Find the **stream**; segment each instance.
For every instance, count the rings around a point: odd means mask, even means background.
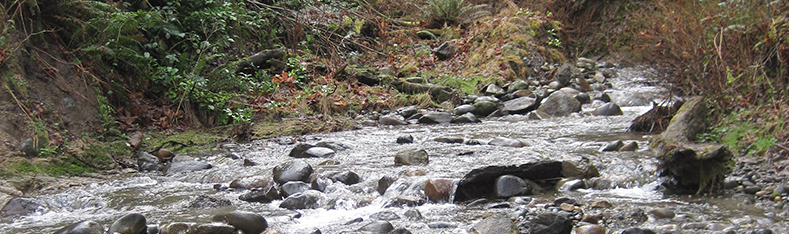
[[[373,214],[388,210],[398,216],[390,221],[394,227],[402,227],[414,233],[472,233],[471,228],[490,212],[516,216],[520,214],[530,215],[542,212],[559,197],[575,199],[586,215],[601,214],[609,218],[600,224],[613,234],[630,227],[648,228],[660,232],[691,233],[724,233],[728,228],[733,230],[768,228],[777,233],[789,233],[786,222],[779,218],[765,215],[769,208],[753,207],[744,198],[726,194],[718,196],[690,196],[666,195],[659,189],[660,179],[656,174],[657,161],[648,147],[648,136],[627,131],[633,119],[649,110],[652,106],[631,106],[622,108],[624,116],[593,116],[594,104],[585,104],[581,113],[564,117],[532,120],[522,114],[482,119],[482,123],[460,124],[385,126],[364,127],[358,130],[301,136],[295,139],[314,144],[320,141],[339,143],[347,147],[330,158],[292,158],[287,155],[295,145],[282,144],[281,140],[261,140],[243,144],[227,144],[199,159],[212,165],[211,169],[168,175],[150,172],[112,175],[91,183],[31,197],[45,205],[32,215],[0,219],[0,233],[53,233],[64,226],[83,220],[93,220],[106,226],[127,213],[142,213],[149,224],[163,225],[172,222],[208,223],[214,214],[235,210],[249,211],[261,214],[268,220],[269,230],[278,230],[284,233],[311,233],[317,229],[322,233],[352,232],[367,224]],[[577,161],[587,157],[599,170],[601,178],[614,183],[610,188],[565,190],[550,189],[545,193],[533,195],[521,203],[509,203],[505,206],[474,206],[466,204],[438,203],[429,202],[415,207],[387,207],[388,202],[398,196],[419,192],[419,185],[430,179],[446,178],[457,181],[473,169],[494,165],[517,165],[544,160]],[[234,179],[259,175],[270,176],[274,167],[287,160],[300,160],[310,163],[317,173],[336,171],[353,171],[362,179],[356,184],[332,183],[325,189],[317,209],[290,210],[279,208],[280,200],[267,203],[246,202],[238,199],[246,190],[216,190],[215,183],[225,187]],[[614,88],[627,93],[646,93],[658,101],[664,96],[661,89],[650,85],[648,74],[641,68],[621,68],[618,78],[612,80]],[[522,140],[525,147],[515,147],[442,143],[432,140],[444,136],[453,136],[486,142],[498,137]],[[407,148],[421,148],[429,153],[429,164],[400,166],[394,164],[394,153]],[[232,205],[218,208],[193,209],[188,206],[200,195],[229,200]],[[648,219],[636,222],[630,219],[634,212],[646,212],[656,208],[670,208],[677,217],[660,219],[650,215]],[[634,152],[600,152],[601,148],[616,140],[637,142],[640,147]],[[382,196],[376,190],[378,180],[386,175],[397,179]],[[589,209],[589,204],[600,200],[608,201],[614,207],[601,209]],[[403,135],[413,135],[414,143],[398,145],[396,138]],[[407,218],[406,212],[414,209],[421,213],[422,219]],[[688,228],[688,223],[705,223],[704,228]],[[254,162],[255,166],[244,166],[244,158]],[[362,222],[348,222],[361,217]]]

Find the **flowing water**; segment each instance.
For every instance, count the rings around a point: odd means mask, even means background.
[[[479,124],[423,125],[367,127],[358,130],[303,136],[304,142],[330,141],[348,146],[330,159],[340,164],[320,167],[325,158],[294,159],[287,156],[293,145],[282,145],[272,140],[256,141],[225,152],[210,154],[199,159],[210,163],[214,167],[208,170],[170,175],[139,173],[116,175],[85,185],[76,186],[52,193],[38,195],[33,198],[47,205],[34,214],[0,221],[0,233],[51,233],[66,225],[82,220],[93,220],[107,226],[115,219],[132,212],[144,213],[149,224],[164,224],[175,221],[209,223],[213,214],[235,209],[260,213],[268,220],[269,226],[287,233],[307,233],[318,228],[323,233],[336,233],[356,230],[367,222],[371,214],[383,211],[391,211],[403,218],[391,221],[395,227],[404,227],[415,233],[468,233],[471,227],[480,220],[485,212],[528,213],[538,212],[559,197],[568,197],[587,205],[596,200],[606,200],[615,206],[605,211],[596,211],[583,207],[586,213],[630,214],[634,210],[667,207],[679,215],[673,219],[650,219],[634,226],[653,228],[674,224],[678,226],[692,222],[716,223],[723,227],[738,226],[768,227],[779,233],[787,231],[785,222],[765,216],[765,209],[753,207],[730,196],[709,197],[667,196],[658,190],[659,179],[656,175],[656,160],[653,153],[647,149],[647,136],[626,131],[635,117],[649,110],[650,106],[623,107],[624,115],[608,117],[590,115],[595,106],[585,105],[581,115],[532,121],[521,115],[485,119]],[[429,203],[415,207],[385,207],[386,202],[399,195],[419,192],[418,186],[427,180],[438,178],[459,179],[473,169],[490,165],[516,165],[543,160],[577,160],[587,157],[599,170],[602,177],[614,182],[616,187],[603,190],[582,189],[573,191],[553,191],[534,196],[530,203],[506,208],[490,208],[442,203]],[[234,179],[256,175],[270,176],[273,167],[286,160],[305,160],[319,172],[350,170],[360,175],[362,182],[350,186],[335,182],[326,189],[320,202],[322,208],[292,211],[277,207],[282,200],[265,204],[240,201],[238,197],[247,191],[217,191],[212,187],[216,184],[226,185]],[[661,89],[646,85],[648,80],[640,69],[622,69],[613,86],[624,91],[651,94],[658,99]],[[521,148],[484,145],[451,144],[432,141],[438,136],[457,136],[484,142],[499,136],[521,140],[527,145]],[[430,155],[430,164],[421,166],[394,166],[394,155],[398,150],[413,147],[424,148]],[[214,209],[192,209],[187,207],[199,194],[231,200],[232,206]],[[615,140],[636,141],[641,148],[635,152],[599,152],[600,148]],[[392,176],[399,179],[382,196],[375,189],[381,176]],[[402,215],[411,208],[421,212],[423,219],[410,222]],[[413,144],[397,144],[394,139],[408,133],[415,139]],[[611,230],[620,230],[632,226],[611,221],[607,226]],[[234,159],[228,155],[240,156],[255,162],[255,166],[244,167],[242,159]],[[679,230],[683,232],[707,233],[711,230]],[[355,218],[363,218],[364,222],[345,224]]]

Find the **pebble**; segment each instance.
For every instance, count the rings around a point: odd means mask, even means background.
[[[671,209],[667,208],[656,208],[658,209],[653,209],[648,212],[648,213],[652,215],[657,219],[670,219],[675,217],[675,214]]]

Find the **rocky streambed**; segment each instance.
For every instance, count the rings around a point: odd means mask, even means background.
[[[386,113],[361,115],[358,130],[257,141],[246,144],[222,144],[210,153],[176,156],[166,164],[154,157],[140,156],[139,167],[142,171],[130,170],[59,190],[11,199],[2,210],[0,233],[99,233],[110,230],[128,233],[427,233],[787,233],[786,176],[758,162],[740,162],[722,185],[727,189],[720,195],[672,195],[664,192],[655,153],[648,148],[648,136],[627,131],[633,119],[651,109],[651,103],[663,97],[661,89],[651,85],[648,68],[618,68],[618,77],[599,84],[613,89],[583,93],[570,87],[584,84],[544,84],[545,89],[534,89],[516,94],[518,89],[486,87],[487,96],[471,98],[451,112],[406,108]],[[533,106],[535,102],[550,103],[556,98],[555,107]]]

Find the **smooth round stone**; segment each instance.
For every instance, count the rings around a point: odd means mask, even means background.
[[[658,209],[653,209],[648,212],[648,213],[652,215],[657,219],[670,219],[675,217],[675,213],[671,209],[667,208],[656,208]]]
[[[133,213],[124,216],[112,223],[108,231],[109,233],[130,234],[138,234],[146,230],[147,230],[146,218],[141,214],[137,213]]]

